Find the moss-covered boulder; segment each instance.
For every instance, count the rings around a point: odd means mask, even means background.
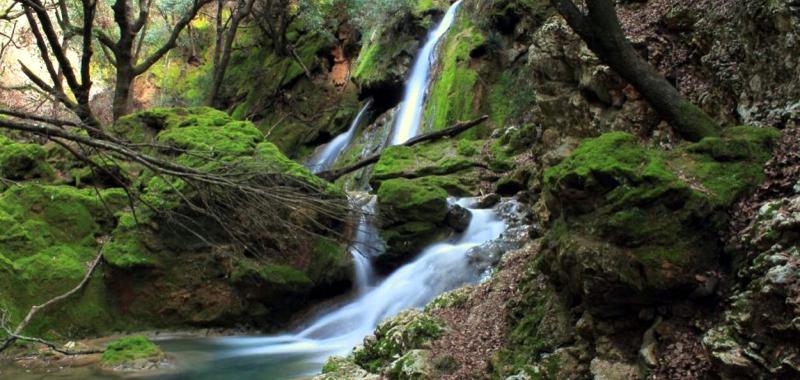
[[[441,320],[417,310],[410,310],[401,313],[395,317],[388,319],[379,325],[372,336],[365,338],[363,346],[356,348],[352,355],[354,362],[371,373],[379,373],[402,356],[411,350],[428,348],[431,341],[443,334],[445,326]]]
[[[163,351],[146,337],[137,335],[122,338],[109,343],[102,355],[101,360],[101,367],[107,370],[119,372],[140,372],[146,370],[158,369],[166,358],[166,356]]]
[[[0,176],[12,180],[45,179],[50,179],[53,175],[53,170],[46,161],[46,154],[45,150],[41,145],[35,144],[17,143],[4,136],[0,135]]]
[[[400,178],[384,181],[378,191],[377,198],[377,205],[380,217],[381,235],[387,246],[386,252],[376,258],[377,264],[388,269],[398,266],[413,255],[418,253],[423,247],[449,233],[445,224],[448,213],[448,192],[436,181],[437,177],[425,177],[418,179],[408,179]]]
[[[182,180],[162,177],[144,170],[138,177],[137,185],[143,189],[143,200],[161,212],[155,213],[148,208],[122,213],[106,248],[106,259],[112,270],[108,283],[126,299],[118,305],[126,313],[155,326],[169,326],[185,324],[226,325],[249,323],[272,327],[285,322],[292,314],[315,298],[337,293],[347,288],[352,277],[350,256],[341,242],[331,239],[320,238],[307,239],[275,238],[273,230],[264,225],[248,224],[253,218],[246,215],[251,204],[237,207],[219,203],[218,199],[230,200],[227,193],[202,193]],[[313,194],[319,199],[347,202],[344,194],[333,185],[315,176],[297,162],[289,159],[272,143],[265,141],[263,133],[251,123],[235,120],[223,112],[208,108],[162,108],[140,112],[121,119],[112,130],[125,138],[155,145],[152,154],[166,156],[182,165],[208,172],[248,175],[272,175],[300,193]],[[309,215],[332,230],[343,228],[341,223],[309,210],[296,210],[276,217],[297,222]],[[228,213],[241,216],[228,220],[237,226],[223,225],[218,220],[187,205],[186,199],[196,204],[226,209]],[[230,236],[231,227],[243,232],[234,239]]]
[[[11,324],[18,323],[33,305],[38,305],[75,287],[84,277],[88,268],[87,264],[95,258],[101,246],[98,239],[109,233],[116,221],[113,213],[126,205],[127,199],[123,191],[118,189],[109,190],[79,189],[69,186],[25,184],[11,187],[0,195],[0,270],[3,274],[0,284],[0,308],[5,309]],[[115,313],[109,302],[109,294],[103,283],[103,274],[98,270],[83,291],[67,302],[56,306],[38,315],[25,330],[26,334],[58,338],[104,333],[127,326],[128,321]]]
[[[393,146],[384,150],[379,161],[375,166],[370,181],[373,187],[380,187],[381,183],[387,179],[402,178],[410,179],[435,176],[440,177],[437,181],[452,195],[462,196],[476,193],[481,180],[480,168],[484,166],[482,162],[484,158],[481,153],[485,140],[470,140],[444,139],[435,142],[420,144],[411,147],[403,146]]]
[[[779,133],[772,129],[738,127],[729,129],[720,137],[714,137],[667,152],[642,146],[633,136],[625,133],[610,133],[586,141],[564,162],[547,170],[544,175],[544,201],[551,214],[552,228],[547,237],[542,268],[589,305],[609,313],[622,312],[620,305],[657,303],[692,293],[698,285],[696,275],[715,268],[721,254],[720,235],[728,222],[727,209],[736,199],[763,181],[763,166]]]

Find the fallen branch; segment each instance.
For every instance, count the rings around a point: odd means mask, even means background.
[[[81,290],[89,281],[94,271],[101,261],[103,254],[101,247],[81,282],[71,290],[63,294],[53,298],[42,304],[32,306],[26,317],[22,320],[12,332],[4,326],[3,327],[8,336],[0,347],[0,352],[5,350],[18,340],[24,340],[38,342],[47,345],[53,349],[55,345],[40,339],[27,337],[21,335],[22,331],[26,328],[36,314],[40,311],[68,298]],[[55,350],[62,353],[75,355],[80,353],[71,353],[61,350]]]
[[[405,142],[402,146],[412,146],[423,142],[435,140],[442,138],[455,136],[485,122],[489,118],[488,114],[481,117],[470,121],[458,123],[452,127],[417,136]],[[345,175],[365,167],[376,163],[380,160],[382,151],[365,158],[350,166],[334,170],[320,172],[318,176],[332,182]]]

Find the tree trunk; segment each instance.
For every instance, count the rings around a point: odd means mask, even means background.
[[[133,69],[130,65],[119,64],[117,67],[117,71],[112,109],[113,114],[113,118],[115,121],[131,112],[131,99],[133,87],[134,76]]]
[[[585,41],[587,45],[598,57],[624,79],[633,85],[659,114],[663,118],[670,123],[677,133],[688,141],[698,141],[704,137],[716,135],[720,132],[717,122],[687,99],[654,67],[637,53],[624,34],[617,17],[615,5],[611,0],[587,0],[588,14],[584,14],[571,0],[550,0],[552,4],[566,20],[573,30]]]
[[[215,48],[215,64],[213,72],[212,84],[209,96],[209,105],[217,108],[221,107],[219,94],[230,60],[234,41],[240,24],[250,13],[254,4],[254,0],[245,0],[246,2],[239,2],[239,6],[232,18],[221,47]]]

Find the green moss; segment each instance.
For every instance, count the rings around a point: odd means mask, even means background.
[[[395,178],[406,178],[410,179],[421,178],[424,182],[443,188],[449,193],[456,196],[464,196],[477,193],[476,187],[479,182],[479,170],[483,158],[477,154],[484,144],[484,140],[455,140],[448,139],[426,144],[422,144],[411,147],[397,146],[387,148],[374,168],[370,182],[374,188],[380,188],[383,181]]]
[[[341,273],[349,273],[351,270],[350,256],[345,245],[331,239],[323,238],[318,238],[315,242],[312,251],[313,258],[305,271],[310,279],[316,283],[330,283],[341,277]]]
[[[491,87],[488,95],[488,99],[489,114],[492,122],[496,128],[505,128],[509,123],[509,121],[515,121],[521,117],[524,113],[533,107],[536,99],[536,94],[533,86],[533,82],[530,77],[528,71],[519,69],[504,70]],[[522,146],[522,143],[512,139],[508,141]]]
[[[108,233],[115,220],[112,212],[121,209],[125,203],[123,193],[119,190],[102,190],[99,197],[94,189],[81,190],[68,186],[46,186],[29,184],[10,188],[0,196],[0,227],[4,227],[0,233],[0,247],[4,260],[13,264],[6,268],[12,270],[3,280],[3,290],[0,294],[0,303],[9,305],[11,322],[19,321],[32,305],[39,304],[76,286],[84,278],[88,263],[95,257],[99,248],[96,241],[97,236]],[[32,321],[25,333],[49,337],[82,336],[96,332],[106,332],[125,323],[123,319],[117,318],[110,309],[102,280],[102,272],[98,271],[83,291],[64,304],[55,307]]]
[[[555,219],[555,227],[548,234],[543,267],[572,284],[587,282],[606,282],[600,287],[624,289],[627,302],[641,302],[654,294],[688,288],[695,282],[693,274],[714,267],[722,250],[718,243],[727,227],[729,209],[735,201],[763,181],[763,167],[779,134],[774,130],[739,127],[728,130],[719,137],[710,137],[693,144],[683,144],[668,152],[642,146],[630,134],[615,132],[584,141],[572,155],[560,164],[546,170],[544,176],[544,198]],[[602,297],[597,294],[580,294],[591,302]],[[595,288],[583,288],[574,290],[583,293]]]
[[[380,43],[368,43],[364,45],[358,59],[357,66],[353,73],[353,78],[363,78],[372,76],[376,74],[369,71],[372,68],[377,66],[376,58],[380,55],[381,47]]]
[[[159,359],[164,356],[163,352],[157,346],[144,336],[131,336],[111,342],[106,349],[102,356],[102,362],[106,365],[116,365],[128,363],[140,359]]]
[[[45,160],[46,156],[46,152],[42,146],[35,144],[31,144],[15,143],[4,136],[0,135],[0,177],[16,180],[39,178],[50,179],[53,175],[53,170]]]
[[[400,178],[384,181],[378,191],[378,206],[382,213],[387,219],[402,221],[432,221],[435,223],[445,219],[447,211],[447,201],[448,193],[442,188],[429,182],[425,179],[412,180]]]
[[[272,264],[260,262],[252,259],[242,259],[237,261],[230,276],[234,282],[256,281],[260,284],[267,284],[267,286],[273,287],[276,293],[283,291],[297,291],[308,288],[313,284],[310,278],[303,272],[293,267],[280,264]]]
[[[143,235],[147,232],[143,231],[147,227],[137,224],[132,213],[124,213],[119,216],[119,220],[117,228],[112,233],[113,237],[104,247],[104,259],[111,265],[120,268],[133,269],[131,268],[150,267],[158,265],[158,259],[154,254],[150,253],[143,243]]]
[[[470,54],[472,50],[484,43],[485,38],[481,31],[466,17],[460,15],[449,32],[442,46],[441,59],[441,71],[431,87],[429,99],[427,102],[425,115],[434,130],[446,128],[456,122],[470,119],[476,116],[474,101],[475,88],[478,78],[478,73],[470,65],[471,59]]]
[[[459,152],[462,148],[473,155],[477,152],[476,146],[480,146],[481,142],[469,142],[462,144],[455,140],[443,140],[430,144],[420,144],[412,147],[400,146],[389,147],[382,153],[380,161],[376,165],[373,172],[374,181],[400,177],[415,178],[433,175],[444,175],[474,168],[478,166],[477,157],[473,158]]]
[[[374,336],[366,338],[363,346],[356,349],[353,353],[353,358],[355,362],[368,371],[376,373],[409,350],[426,348],[430,341],[441,336],[444,331],[445,324],[440,320],[427,314],[414,310],[401,312],[398,316],[389,319],[380,324],[374,332]]]

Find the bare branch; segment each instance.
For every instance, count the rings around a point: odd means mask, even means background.
[[[102,259],[103,255],[103,247],[101,246],[96,256],[90,265],[84,277],[79,284],[64,294],[57,296],[40,305],[33,305],[25,318],[21,321],[13,331],[8,331],[8,336],[2,345],[0,345],[0,352],[11,346],[16,340],[21,339],[35,341],[47,344],[46,342],[32,338],[24,337],[20,335],[39,311],[43,310],[66,299],[80,291],[89,281],[94,271]],[[52,349],[55,345],[50,345]]]

